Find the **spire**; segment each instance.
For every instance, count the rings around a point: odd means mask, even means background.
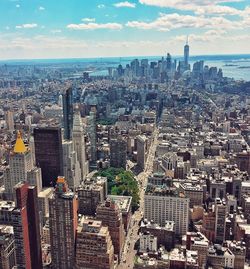
[[[14,148],[14,153],[25,153],[27,150],[27,148],[24,143],[22,139],[20,131],[17,131],[17,137],[16,142]]]

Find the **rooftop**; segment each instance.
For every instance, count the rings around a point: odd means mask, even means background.
[[[176,197],[182,198],[186,198],[185,194],[184,193],[179,191],[180,190],[175,187],[170,187],[166,185],[158,185],[148,184],[146,188],[145,195],[163,196]]]
[[[118,206],[120,209],[122,213],[128,212],[130,209],[132,200],[132,196],[124,196],[112,195],[108,195],[108,199],[109,198],[114,201],[115,201],[115,202]]]
[[[149,228],[154,229],[156,229],[170,231],[174,231],[174,227],[175,225],[174,221],[167,221],[165,222],[165,226],[161,226],[158,224],[152,221],[147,221],[149,220],[145,219],[141,221],[141,225],[142,229],[144,227],[151,229]]]

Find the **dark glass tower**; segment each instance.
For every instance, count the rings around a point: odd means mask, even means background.
[[[72,88],[67,88],[69,89],[66,89],[63,95],[63,115],[64,133],[64,139],[69,140],[72,138],[73,120],[73,99]]]
[[[44,127],[42,128],[35,128],[34,133],[35,153],[36,165],[41,168],[42,172],[42,179],[43,187],[55,186],[55,181],[59,175],[63,175],[63,159],[62,144],[61,129],[56,127]]]

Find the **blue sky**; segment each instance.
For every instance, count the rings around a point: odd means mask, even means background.
[[[164,55],[168,52],[174,55],[182,54],[183,46],[188,34],[191,48],[191,54],[195,55],[208,54],[231,54],[250,53],[250,0],[201,0],[133,0],[129,1],[109,0],[0,0],[0,59],[50,58],[93,57],[159,55]]]

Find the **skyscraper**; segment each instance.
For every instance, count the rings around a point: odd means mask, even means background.
[[[36,163],[38,167],[41,167],[42,173],[42,181],[43,187],[49,187],[55,185],[55,181],[58,176],[63,174],[63,155],[62,144],[61,129],[56,127],[40,127],[34,129],[34,133],[35,153]]]
[[[167,57],[166,60],[167,64],[166,65],[167,71],[171,71],[172,65],[172,61],[170,53],[167,53]]]
[[[72,141],[68,140],[64,140],[62,144],[63,148],[63,170],[64,170],[63,174],[67,179],[68,184],[70,188],[74,191],[75,191],[77,187],[79,187],[81,180],[81,168],[78,160],[76,151],[74,150],[74,146]]]
[[[146,155],[146,146],[147,140],[146,136],[142,135],[140,135],[136,137],[137,153],[137,164],[142,170],[144,169],[147,156]]]
[[[7,129],[11,132],[15,131],[14,130],[14,121],[13,112],[9,110],[9,112],[8,110],[5,114],[5,119],[7,127]]]
[[[26,215],[23,216],[23,224],[24,226],[27,222],[28,230],[29,244],[30,250],[31,268],[42,269],[42,260],[41,245],[39,225],[38,202],[37,186],[31,186],[27,183],[20,183],[15,186],[15,192],[16,196],[15,199],[16,207],[20,209],[26,208]],[[18,250],[16,255],[21,255],[23,254],[18,252]]]
[[[64,177],[58,177],[55,189],[54,194],[49,200],[49,217],[50,237],[51,247],[52,269],[70,269],[74,268],[75,252],[75,240],[77,225],[77,200],[75,194],[68,189],[67,183]]]
[[[87,118],[87,132],[90,139],[90,153],[91,157],[90,157],[92,162],[95,162],[97,159],[97,154],[96,131],[96,112],[92,111],[90,111],[89,116]]]
[[[40,169],[34,166],[31,152],[29,148],[25,146],[21,136],[21,134],[18,130],[16,142],[14,148],[11,152],[9,162],[9,166],[4,171],[4,175],[5,193],[6,199],[13,199],[14,191],[13,189],[16,184],[22,181],[24,182],[28,181],[32,181],[32,185],[37,185],[40,192],[41,186],[41,173]]]
[[[187,41],[184,47],[184,64],[187,70],[188,68],[189,70],[189,50],[188,39],[187,37]]]
[[[126,169],[127,151],[127,143],[123,138],[119,137],[119,138],[110,140],[110,166],[113,167],[118,168],[122,168]]]
[[[63,94],[63,117],[64,135],[64,139],[70,140],[72,138],[73,120],[73,99],[72,88],[70,87],[71,88],[67,88]]]
[[[76,111],[75,115],[74,113],[73,130],[72,135],[72,139],[74,146],[74,148],[77,154],[77,158],[80,164],[82,177],[84,179],[88,173],[88,166],[86,162],[86,154],[85,143],[84,132],[82,124],[81,116],[79,111]]]
[[[215,201],[215,218],[216,216],[215,223],[215,240],[216,242],[221,244],[223,243],[225,239],[226,221],[226,210],[227,210],[225,202],[223,201],[219,198],[218,197]]]
[[[30,186],[26,183],[18,183],[15,187],[16,196],[15,199],[15,203],[13,202],[0,201],[0,224],[9,225],[13,226],[14,236],[15,241],[16,259],[16,265],[18,269],[42,269],[41,246],[39,228],[39,224],[37,206],[37,188],[34,186]]]

